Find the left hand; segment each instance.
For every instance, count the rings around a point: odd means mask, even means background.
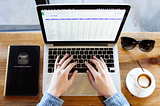
[[[54,72],[51,80],[49,88],[47,92],[51,93],[52,94],[57,97],[58,97],[71,86],[72,83],[74,79],[77,72],[77,70],[74,71],[69,79],[68,78],[69,73],[72,68],[77,64],[77,62],[71,63],[70,62],[73,58],[73,56],[72,56],[66,60],[66,59],[68,56],[68,54],[64,54],[66,55],[61,59],[59,63],[60,65],[61,66],[57,65],[59,60],[59,56],[57,56],[57,58],[55,62],[54,68]]]

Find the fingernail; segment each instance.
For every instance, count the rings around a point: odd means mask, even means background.
[[[75,69],[76,72],[74,73],[78,73],[77,69],[76,71]]]

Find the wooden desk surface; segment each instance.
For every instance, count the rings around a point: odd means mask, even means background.
[[[42,36],[41,32],[8,32],[2,33],[1,31],[0,36],[0,106],[3,105],[24,105],[36,105],[41,99],[43,95],[42,94],[42,81],[43,61],[43,47],[44,45]],[[143,52],[140,51],[138,46],[134,49],[130,51],[125,50],[121,48],[120,43],[120,38],[117,44],[118,45],[119,59],[121,78],[121,86],[122,92],[132,106],[149,106],[153,105],[155,106],[159,106],[160,104],[159,99],[160,101],[160,42],[160,32],[150,32],[132,33],[127,32],[129,33],[122,33],[121,36],[128,36],[133,37],[138,40],[147,39],[152,39],[156,40],[156,43],[154,48],[151,52],[147,53]],[[40,70],[39,77],[40,75],[39,86],[39,95],[36,97],[5,97],[3,96],[4,84],[6,67],[7,55],[7,50],[9,45],[39,45],[41,46],[40,65]],[[151,96],[144,98],[138,98],[132,95],[127,89],[125,81],[127,73],[132,69],[138,67],[138,65],[132,61],[135,60],[139,59],[142,64],[143,67],[147,69],[152,73],[156,80],[156,86],[155,90]],[[65,102],[64,101],[64,106],[69,105],[75,106],[76,105],[80,106],[82,105],[89,106],[94,105],[99,106],[103,106],[103,102],[101,102],[105,99],[103,97],[99,97],[93,96],[95,97],[61,97]],[[134,59],[132,60],[131,57]]]

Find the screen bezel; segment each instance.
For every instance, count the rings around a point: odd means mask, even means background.
[[[46,44],[65,43],[74,43],[72,44],[76,43],[77,45],[77,43],[81,44],[94,43],[115,43],[117,42],[123,27],[127,17],[130,9],[130,5],[126,4],[119,4],[121,5],[117,4],[60,4],[58,5],[38,5],[37,8],[38,15],[41,28],[44,41]],[[113,41],[47,41],[44,25],[41,13],[41,10],[48,9],[101,9],[99,8],[110,9],[124,9],[126,10],[124,16],[120,25],[120,27],[116,36],[115,40]]]

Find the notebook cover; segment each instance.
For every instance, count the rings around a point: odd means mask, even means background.
[[[39,69],[40,51],[40,46],[9,46],[8,50],[8,54],[6,70],[6,75],[4,91],[4,96],[36,96],[38,95],[39,79]]]

